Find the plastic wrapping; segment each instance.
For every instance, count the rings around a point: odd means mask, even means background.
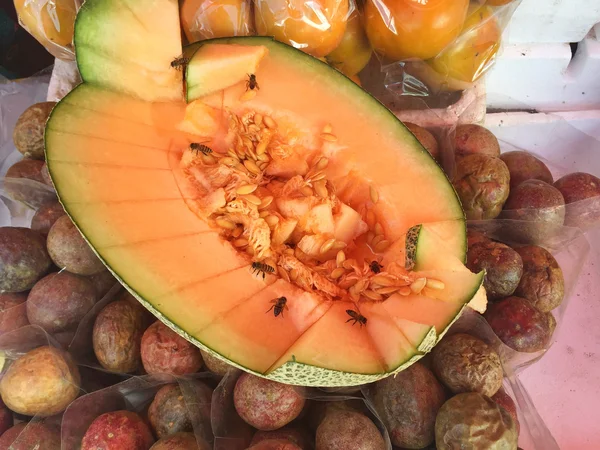
[[[382,70],[385,74],[385,86],[395,94],[426,97],[430,95],[467,89],[484,75],[493,64],[501,49],[502,33],[520,1],[514,1],[496,6],[491,2],[440,1],[419,5],[420,2],[398,2],[387,10],[385,0],[369,0],[365,9],[365,21],[367,32],[377,53],[381,57]],[[431,27],[440,26],[440,31],[431,38]],[[414,41],[423,43],[415,46]],[[416,21],[408,18],[419,17]]]
[[[83,392],[89,392],[71,404],[62,416],[63,448],[76,448],[88,425],[101,413],[121,409],[126,409],[138,412],[143,411],[159,388],[165,384],[178,382],[187,401],[193,401],[193,396],[186,388],[188,381],[199,378],[215,384],[211,375],[203,374],[175,379],[169,376],[160,375],[132,377],[122,374],[107,374],[99,370],[90,369],[84,366],[99,367],[92,359],[87,359],[91,353],[90,342],[93,323],[98,312],[121,291],[117,285],[91,309],[81,322],[73,338],[67,347],[80,366],[80,372],[89,374],[89,378],[99,377],[100,381],[90,387],[84,386]],[[521,446],[529,450],[553,450],[558,448],[514,373],[539,358],[543,353],[533,354],[524,354],[512,351],[498,340],[481,316],[467,310],[466,314],[451,331],[465,330],[490,342],[498,349],[504,364],[507,391],[513,395],[518,405],[521,424]],[[246,448],[247,441],[253,430],[242,423],[232,404],[232,394],[239,372],[233,371],[222,379],[213,393],[211,409],[211,428],[215,438],[213,448],[224,449]],[[544,244],[553,252],[564,272],[566,284],[566,299],[555,314],[560,325],[561,317],[568,305],[568,300],[590,247],[581,230],[564,227],[557,235],[561,239]],[[11,83],[0,87],[0,94],[11,101],[3,101],[1,105],[4,120],[0,129],[3,169],[18,157],[10,142],[12,132],[5,127],[14,125],[16,118],[28,104],[41,99],[37,98],[27,98],[29,103],[21,107],[20,103],[33,86],[27,83]],[[26,326],[0,335],[0,349],[5,353],[8,363],[30,349],[42,345],[61,345],[38,327]],[[1,207],[8,205],[1,213],[3,225],[13,225],[28,226],[32,210],[6,198],[3,194]],[[510,222],[490,221],[470,224],[485,230],[491,237],[505,239],[503,229],[511,226]],[[340,401],[356,395],[345,396],[338,392],[328,393],[318,390],[308,390],[307,395],[311,403],[322,401]],[[438,130],[443,150],[442,159],[450,164],[455,160],[451,146],[452,132]],[[380,428],[384,438],[387,434],[367,401],[366,405],[371,411],[371,418]],[[563,168],[549,164],[555,176],[565,173]],[[123,378],[127,378],[124,382],[99,390],[104,385],[113,383]],[[0,314],[14,313],[12,308]],[[248,430],[241,435],[237,434],[242,429]]]
[[[181,7],[182,27],[189,42],[216,37],[251,35],[271,36],[326,61],[350,77],[356,76],[367,64],[374,50],[379,62],[366,68],[366,72],[380,70],[385,73],[384,86],[397,96],[425,96],[467,89],[491,67],[500,49],[502,33],[520,0],[500,2],[496,1],[442,0],[416,1],[369,0],[356,3],[352,0],[328,0],[321,2],[266,0],[255,1],[253,12],[248,1],[185,0]]]
[[[78,0],[14,0],[15,6],[21,26],[37,39],[53,56],[66,60],[74,60],[73,36],[75,17],[82,2]]]

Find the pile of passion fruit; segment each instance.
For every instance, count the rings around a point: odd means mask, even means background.
[[[40,330],[47,338],[46,345],[19,343],[19,350],[9,354],[0,381],[0,449],[61,449],[61,420],[66,409],[80,401],[82,396],[119,383],[131,375],[187,377],[193,387],[183,391],[177,382],[165,382],[146,404],[102,413],[83,427],[80,449],[182,450],[211,448],[222,433],[215,429],[215,389],[222,389],[222,377],[231,378],[233,367],[198,349],[152,317],[131,295],[119,290],[120,286],[86,243],[57,200],[44,162],[43,129],[53,103],[34,104],[21,116],[14,131],[14,143],[24,157],[7,171],[7,195],[36,209],[30,228],[2,227],[0,235],[0,348],[10,350],[19,336],[31,335],[22,330]],[[399,448],[476,449],[517,449],[519,425],[515,403],[502,387],[503,373],[500,356],[492,345],[467,333],[446,336],[429,356],[394,377],[360,387],[314,391],[277,383],[248,374],[238,375],[231,388],[232,408],[237,425],[236,441],[242,449],[352,449],[377,450],[386,448],[386,435]],[[556,322],[551,312],[563,302],[565,286],[561,268],[550,252],[543,247],[544,241],[563,225],[586,228],[600,216],[565,214],[565,204],[600,199],[600,180],[589,173],[570,174],[555,182],[544,163],[527,152],[500,153],[498,142],[490,132],[476,125],[460,126],[456,134],[456,172],[452,179],[470,220],[502,218],[513,219],[522,226],[512,229],[512,247],[474,231],[469,232],[468,266],[474,271],[486,270],[485,286],[491,302],[484,317],[504,344],[519,352],[536,352],[548,348]],[[411,130],[436,159],[441,157],[437,139],[425,129],[409,124]]]

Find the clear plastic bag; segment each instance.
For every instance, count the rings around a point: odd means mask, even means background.
[[[62,425],[62,450],[75,450],[79,449],[84,435],[91,424],[98,416],[109,412],[125,410],[139,414],[142,419],[146,418],[148,408],[158,391],[163,387],[170,384],[177,384],[181,390],[193,431],[198,441],[210,444],[212,440],[209,416],[202,416],[202,411],[210,408],[210,404],[204,403],[203,398],[196,393],[195,385],[199,382],[208,387],[214,386],[214,377],[207,373],[202,373],[187,377],[175,377],[164,374],[147,375],[138,377],[132,377],[122,382],[94,392],[81,396],[70,405],[64,413]]]
[[[60,59],[69,60],[74,60],[73,35],[76,14],[82,2],[78,0],[14,0],[15,6],[21,26],[37,39],[52,55]]]

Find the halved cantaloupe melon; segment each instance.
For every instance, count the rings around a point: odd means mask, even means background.
[[[470,273],[463,265],[466,238],[463,212],[449,181],[418,142],[391,113],[342,74],[302,52],[266,38],[238,38],[215,40],[187,48],[187,100],[185,104],[180,72],[170,62],[182,55],[178,32],[163,27],[159,49],[153,26],[160,15],[166,25],[176,20],[175,0],[126,0],[119,10],[112,0],[87,0],[76,22],[77,57],[84,81],[56,106],[47,124],[45,138],[49,170],[64,208],[111,271],[157,317],[196,345],[247,371],[288,383],[325,386],[361,384],[400,371],[431,349],[480,288],[483,275]],[[254,74],[261,89],[246,85],[249,73]],[[130,49],[124,44],[133,28],[136,33]],[[103,28],[93,25],[103,19]]]

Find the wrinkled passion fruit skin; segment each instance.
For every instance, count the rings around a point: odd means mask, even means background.
[[[544,313],[535,308],[528,300],[513,296],[496,303],[490,304],[484,316],[496,335],[509,347],[517,351],[531,353],[543,350],[549,346],[557,322],[551,313]]]
[[[266,440],[285,440],[293,443],[303,450],[308,450],[312,448],[312,445],[310,437],[307,431],[298,426],[288,425],[277,430],[269,431],[257,431],[254,435],[250,444],[251,446]]]
[[[44,133],[46,122],[56,102],[41,102],[33,105],[26,109],[17,120],[13,133],[13,140],[16,148],[27,158],[42,160],[44,159]]]
[[[248,450],[303,450],[293,442],[283,439],[268,439],[260,442],[251,446]]]
[[[64,271],[62,272],[49,274],[36,283],[28,295],[27,308],[27,315],[30,323],[42,327],[49,333],[54,333],[74,329],[96,302],[96,292],[91,282],[82,277]]]
[[[440,381],[444,384],[454,393],[477,392],[491,397],[502,387],[503,371],[500,358],[496,351],[482,340],[463,333],[457,333],[443,339],[433,350],[433,370]]]
[[[27,295],[24,293],[0,293],[0,335],[20,328],[29,324],[26,311],[26,305]]]
[[[515,424],[510,414],[488,397],[477,393],[465,393],[457,395],[446,402],[440,410],[436,420],[435,429],[437,450],[475,449],[488,450],[515,450],[517,446],[518,436]]]
[[[51,265],[51,261],[46,248],[45,239],[38,233],[26,228],[12,227],[1,227],[0,232],[0,292],[22,292],[29,289],[47,272]]]
[[[200,350],[203,362],[208,370],[216,375],[221,376],[225,376],[228,371],[232,368],[232,366],[206,351]]]
[[[141,357],[144,368],[149,374],[156,373],[167,373],[175,375],[182,375],[196,372],[202,367],[203,363],[199,349],[173,331],[161,322],[157,320],[144,332],[141,343]]]
[[[528,299],[539,311],[548,312],[559,306],[563,302],[565,289],[563,273],[555,258],[548,251],[541,247],[535,246],[524,246],[516,249],[522,259],[524,267],[523,275],[514,295]]]
[[[565,223],[566,225],[586,229],[600,224],[600,178],[590,174],[581,172],[577,172],[565,176],[556,181],[554,185],[562,194],[567,205]]]
[[[57,219],[49,231],[47,241],[48,253],[57,267],[79,275],[93,275],[105,270],[105,267],[82,236],[68,216],[65,215]]]
[[[504,162],[498,158],[483,154],[473,154],[462,157],[457,161],[455,177],[453,183],[462,203],[467,219],[476,220],[493,219],[499,215],[509,195],[510,174]]]
[[[187,386],[186,394],[194,401],[194,405],[186,403],[186,397],[178,384],[170,384],[163,387],[157,392],[148,410],[148,417],[157,438],[163,438],[176,433],[196,431],[206,442],[212,441],[211,420],[211,405],[212,389],[199,380],[189,380]],[[193,427],[193,421],[197,426],[197,431]]]
[[[190,432],[180,432],[161,439],[156,442],[149,450],[211,450],[213,449],[203,442],[199,444],[196,439],[194,434]]]
[[[418,362],[394,376],[389,377],[373,384],[369,389],[374,406],[379,416],[388,430],[392,443],[399,447],[419,449],[425,447],[434,441],[434,433],[435,419],[439,409],[445,401],[445,394],[442,387],[431,371],[422,364]]]
[[[404,122],[404,124],[436,161],[440,161],[440,154],[439,145],[436,139],[433,134],[426,129],[422,127],[412,123],[408,122]]]
[[[128,373],[134,372],[141,367],[141,340],[144,329],[144,315],[141,307],[127,300],[123,299],[111,303],[104,307],[96,318],[93,329],[93,346],[94,352],[99,362],[105,369],[117,372]]]
[[[467,257],[467,267],[473,272],[478,273],[484,269],[486,272],[484,286],[489,297],[492,300],[503,298],[513,294],[519,284],[523,271],[523,263],[520,255],[513,249],[501,243],[488,240],[484,240],[471,245],[468,250]]]
[[[535,179],[543,181],[549,184],[554,182],[551,172],[543,162],[530,153],[523,151],[513,151],[511,152],[503,153],[500,157],[508,167],[510,174],[510,188],[513,189],[523,182],[531,179]]]
[[[236,411],[243,420],[259,430],[270,431],[278,429],[288,424],[300,414],[305,404],[305,399],[300,390],[292,386],[279,383],[249,374],[244,372],[237,381],[234,390],[234,403]]]
[[[41,206],[34,215],[31,222],[31,229],[44,235],[48,234],[51,227],[58,219],[66,214],[61,204],[57,202],[46,204]]]
[[[45,450],[61,450],[61,441],[60,428],[45,424],[41,422],[31,422],[22,422],[8,429],[0,438],[0,450],[30,450],[34,449]]]
[[[520,423],[518,419],[517,407],[514,401],[506,392],[502,387],[491,399],[506,410],[511,416],[516,424],[517,434],[521,433],[520,432]]]
[[[80,375],[77,367],[68,353],[55,347],[43,346],[29,351],[11,364],[0,382],[0,395],[7,406],[13,411],[24,415],[46,417],[61,413],[80,394]]]
[[[554,235],[564,223],[565,211],[565,204],[564,199],[560,191],[549,184],[539,180],[527,180],[512,190],[504,207],[503,218],[522,222],[515,225],[510,233],[517,242],[527,244],[539,243]]]
[[[455,154],[458,156],[464,156],[470,154],[483,154],[496,157],[500,155],[500,147],[497,138],[488,130],[480,125],[472,124],[465,124],[456,126],[455,137]]]
[[[137,414],[133,412],[123,410],[106,413],[101,415],[94,420],[84,435],[81,446],[81,450],[121,450],[125,449],[132,450],[148,450],[154,442],[154,438],[150,430],[141,417]]]
[[[0,397],[0,436],[7,430],[13,426],[13,416],[12,411],[9,410],[4,403]]]
[[[383,438],[375,425],[369,418],[362,414],[350,411],[345,411],[339,410],[330,412],[323,420],[317,429],[315,450],[345,450],[349,449],[362,450],[385,450],[386,448]]]

